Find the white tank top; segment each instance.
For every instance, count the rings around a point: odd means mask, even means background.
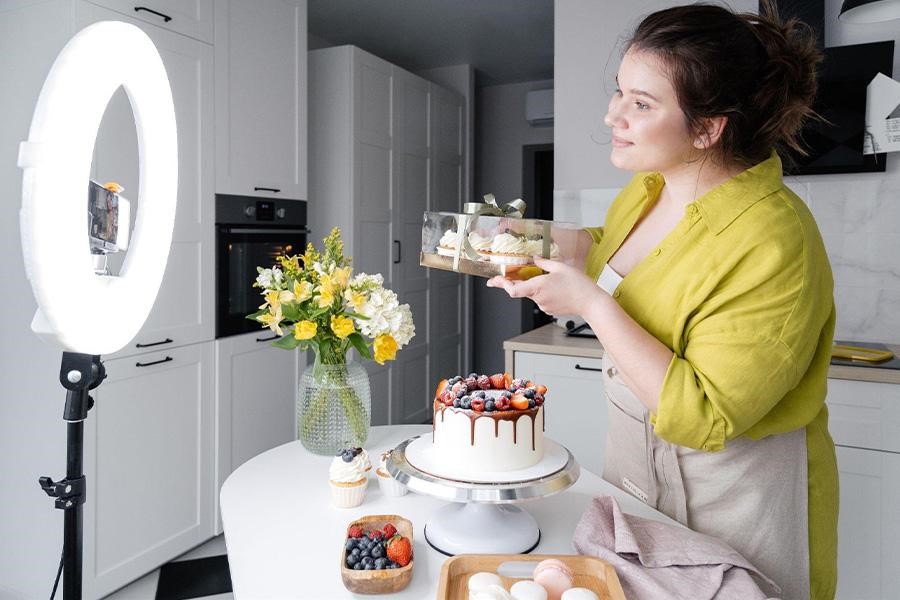
[[[596,282],[599,287],[609,294],[612,295],[615,290],[624,278],[611,268],[608,263],[605,264],[601,273]]]

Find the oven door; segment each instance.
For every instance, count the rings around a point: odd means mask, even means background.
[[[217,227],[216,276],[216,338],[261,330],[261,325],[245,317],[257,311],[264,301],[260,289],[252,286],[258,276],[257,267],[269,268],[275,265],[278,256],[300,254],[305,251],[309,230],[305,228],[281,228],[261,226],[221,226]]]

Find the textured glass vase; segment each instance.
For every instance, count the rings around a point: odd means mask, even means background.
[[[371,417],[371,400],[368,374],[360,364],[354,362],[339,364],[322,364],[317,356],[314,364],[305,370],[300,379],[297,407],[298,436],[304,447],[312,453],[333,456],[343,448],[363,447],[368,435]]]

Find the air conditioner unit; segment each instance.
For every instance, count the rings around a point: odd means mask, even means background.
[[[526,97],[526,120],[532,125],[539,125],[552,124],[554,117],[554,91],[551,87],[550,89],[536,90],[527,92]]]

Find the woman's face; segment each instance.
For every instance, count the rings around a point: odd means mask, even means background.
[[[682,165],[689,159],[694,149],[684,115],[679,106],[675,90],[665,72],[662,62],[651,52],[630,49],[623,58],[617,76],[617,89],[609,104],[608,112],[604,119],[605,124],[611,128],[612,140],[611,162],[618,168],[630,171],[652,171],[665,172]]]

